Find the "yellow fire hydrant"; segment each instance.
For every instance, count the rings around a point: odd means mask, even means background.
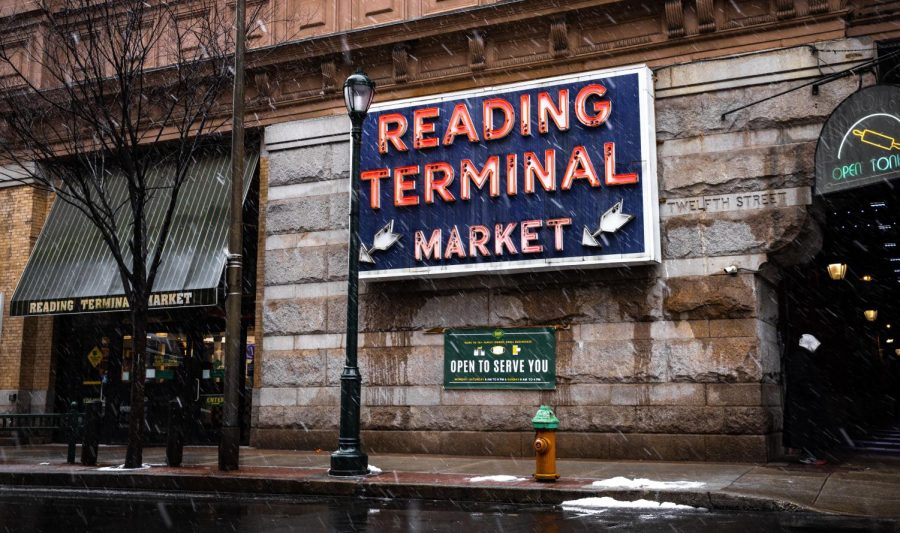
[[[536,471],[533,475],[537,481],[548,482],[556,481],[560,477],[556,470],[556,432],[560,422],[553,412],[551,406],[541,405],[532,421],[536,433],[533,445],[536,455]]]

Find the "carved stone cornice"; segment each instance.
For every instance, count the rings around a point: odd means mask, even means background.
[[[404,83],[408,80],[409,74],[409,52],[412,46],[408,43],[404,42],[395,44],[392,51],[393,77],[394,83]]]
[[[249,61],[251,73],[260,68],[269,70],[270,84],[275,76],[277,108],[260,106],[252,111],[273,121],[297,113],[319,113],[335,105],[344,67],[362,66],[377,79],[381,98],[403,98],[436,92],[442,87],[453,88],[520,80],[532,74],[552,75],[573,65],[583,68],[600,68],[647,61],[654,65],[683,60],[684,54],[711,57],[738,44],[744,49],[763,49],[786,33],[799,40],[805,34],[816,40],[825,32],[836,32],[845,22],[846,11],[834,11],[837,0],[811,0],[798,8],[793,1],[773,0],[766,7],[748,0],[734,0],[741,8],[745,5],[752,7],[743,11],[730,9],[726,3],[713,0],[695,0],[693,5],[677,0],[646,4],[649,10],[636,11],[630,2],[598,1],[591,5],[573,0],[548,16],[544,3],[525,1],[508,6],[497,3],[495,19],[480,19],[481,26],[470,27],[471,13],[461,11],[430,18],[422,23],[422,27],[440,26],[441,33],[424,37],[420,23],[404,25],[404,32],[393,31],[391,40],[381,40],[387,29],[381,26],[338,35],[326,35],[259,51],[260,62]],[[532,18],[521,18],[525,4],[532,6]],[[809,15],[807,5],[817,9],[826,4],[826,11]],[[759,47],[747,43],[749,35],[759,38]],[[744,18],[729,19],[744,12]],[[510,17],[507,8],[519,18]],[[322,107],[321,101],[333,101]],[[787,18],[777,18],[778,11]]]
[[[331,95],[335,93],[338,87],[337,78],[337,68],[335,60],[332,58],[327,58],[321,62],[322,86],[322,93],[325,95]]]
[[[828,11],[829,7],[829,0],[808,0],[808,8],[809,14],[813,15],[823,13]]]
[[[555,57],[562,57],[568,54],[569,48],[568,31],[565,16],[560,16],[552,18],[549,32],[550,50],[551,54]]]
[[[468,33],[468,45],[469,65],[472,70],[479,70],[485,68],[486,64],[485,41],[484,32],[480,30],[473,30]]]
[[[829,0],[829,9],[833,11],[837,11],[842,10],[847,8],[848,0]]]
[[[714,9],[714,0],[696,0],[697,15],[698,21],[698,31],[701,33],[705,33],[714,32],[716,29],[716,25]]]
[[[795,0],[776,0],[775,3],[776,12],[775,14],[777,19],[782,20],[796,16]]]
[[[252,73],[253,84],[256,89],[256,95],[253,103],[259,103],[266,106],[274,104],[276,91],[274,86],[275,80],[271,78],[268,72],[263,70],[264,71],[257,71]]]
[[[685,36],[684,19],[684,15],[683,0],[666,0],[665,9],[667,37],[672,38]]]

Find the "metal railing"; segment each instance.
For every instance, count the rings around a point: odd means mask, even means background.
[[[65,433],[68,446],[67,455],[67,462],[71,464],[75,463],[75,449],[78,436],[84,433],[85,414],[77,411],[74,401],[67,413],[16,414],[0,414],[0,434],[7,433],[13,433],[17,435],[27,435],[40,431],[53,431],[60,430]]]

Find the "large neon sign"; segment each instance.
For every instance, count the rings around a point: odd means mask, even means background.
[[[359,190],[360,198],[361,277],[370,279],[463,274],[478,272],[592,267],[657,262],[659,255],[654,123],[651,73],[646,66],[576,75],[375,105],[364,123]]]

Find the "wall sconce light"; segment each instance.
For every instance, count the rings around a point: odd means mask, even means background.
[[[896,348],[898,349],[895,349],[895,355],[900,356],[900,348]]]
[[[867,309],[869,310],[864,310],[864,315],[867,321],[873,322],[877,319],[878,313],[878,311],[874,309]]]
[[[894,342],[894,338],[887,338],[885,341],[886,344],[893,344]]]
[[[845,277],[847,269],[847,264],[843,263],[834,263],[827,265],[827,271],[831,279],[836,281],[843,280]]]
[[[872,276],[868,274],[864,274],[860,279],[864,282],[871,282],[873,278],[872,277]]]
[[[888,324],[885,324],[885,328],[887,329],[891,329],[891,327],[892,327],[890,323],[886,323]]]

